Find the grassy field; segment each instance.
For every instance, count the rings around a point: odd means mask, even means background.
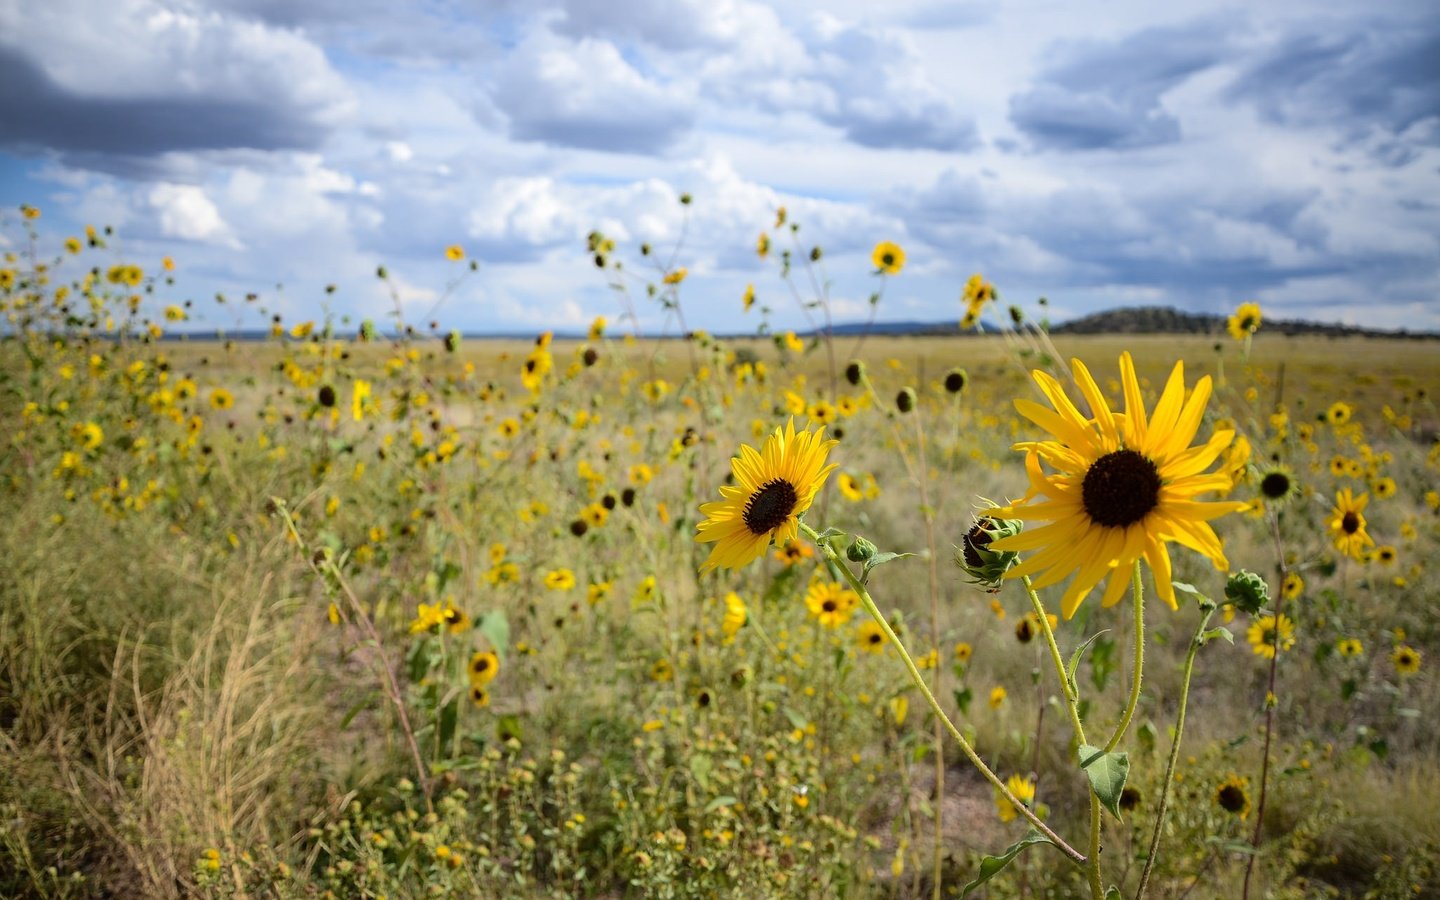
[[[957,895],[990,855],[1025,837],[1031,814],[1088,861],[1036,845],[980,889],[993,897],[1085,895],[1097,832],[1105,883],[1133,896],[1145,875],[1152,896],[1241,896],[1271,897],[1432,895],[1440,891],[1436,578],[1439,360],[1427,341],[1122,337],[1049,339],[1037,332],[785,345],[772,339],[633,341],[613,332],[582,341],[361,341],[299,324],[257,344],[151,341],[137,320],[124,340],[98,334],[40,279],[21,276],[5,287],[0,404],[6,423],[0,523],[0,896],[899,896]],[[1102,608],[1098,591],[1053,628],[1057,652],[1075,665],[1073,691],[1062,684],[1031,600],[1017,579],[986,591],[953,561],[984,497],[1003,503],[1027,493],[1021,441],[1047,438],[1012,402],[1044,400],[1028,372],[1039,367],[1071,385],[1070,357],[1083,359],[1113,409],[1123,408],[1119,355],[1133,353],[1147,409],[1180,359],[1187,388],[1208,374],[1215,388],[1196,442],[1232,427],[1250,449],[1222,454],[1223,493],[1251,506],[1217,519],[1227,571],[1173,542],[1174,578],[1217,602],[1208,636],[1186,693],[1183,665],[1205,611],[1182,589],[1170,611],[1144,568],[1144,679],[1134,695],[1134,603]],[[756,446],[789,420],[828,423],[835,470],[804,517],[808,526],[864,536],[882,551],[914,553],[868,572],[864,587],[958,732],[1027,808],[1019,812],[971,765],[847,580],[814,539],[771,550],[749,565],[701,572],[710,547],[693,539],[743,443]],[[1098,735],[1122,732],[1127,772],[1094,787],[1079,764],[1072,717]],[[1330,525],[1341,489],[1368,496],[1363,530],[1374,542],[1348,553]],[[1227,573],[1256,572],[1269,591],[1249,613],[1226,602]],[[124,317],[125,291],[77,283],[73,293]],[[1182,693],[1188,714],[1169,792],[1164,777]],[[1162,793],[1169,807],[1154,865],[1145,865]],[[1265,500],[1261,483],[1279,470],[1294,489]],[[1038,591],[1049,612],[1059,612],[1064,583]],[[914,389],[913,411],[896,411],[902,389]]]

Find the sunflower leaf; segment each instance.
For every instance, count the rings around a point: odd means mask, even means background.
[[[913,553],[909,553],[882,552],[877,553],[865,562],[862,575],[862,583],[867,582],[870,572],[875,568],[881,565],[900,559],[917,556]]]
[[[846,537],[846,533],[833,527],[827,527],[816,536],[816,544],[829,544],[833,539]]]
[[[1052,844],[1054,843],[1032,827],[1021,840],[1013,844],[998,855],[986,856],[982,859],[976,877],[962,888],[962,897],[966,896],[999,873],[1024,850],[1032,845],[1039,843]]]
[[[1066,678],[1072,694],[1078,697],[1079,693],[1078,686],[1075,677],[1078,666],[1086,650],[1099,638],[1108,632],[1108,628],[1096,633],[1083,642],[1073,653],[1066,670]]]
[[[1217,638],[1225,640],[1232,645],[1234,644],[1234,636],[1232,632],[1222,626],[1207,630],[1199,636],[1201,645]]]
[[[1092,789],[1101,802],[1116,818],[1120,819],[1118,803],[1128,776],[1129,766],[1128,752],[1107,752],[1095,746],[1084,744],[1079,749],[1080,766],[1089,779]]]

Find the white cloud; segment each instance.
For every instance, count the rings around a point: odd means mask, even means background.
[[[147,200],[157,215],[162,235],[186,240],[216,243],[236,249],[241,249],[215,206],[199,186],[162,183],[151,188]]]

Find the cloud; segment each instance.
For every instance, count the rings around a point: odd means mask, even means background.
[[[1064,151],[1132,148],[1172,143],[1181,139],[1181,121],[1161,103],[1165,94],[1201,72],[1226,60],[1229,30],[1222,24],[1206,20],[1188,25],[1145,29],[1115,41],[1059,44],[1050,51],[1053,59],[1040,74],[1038,85],[1010,97],[1010,120],[1037,148]]]
[[[202,188],[191,185],[161,183],[152,187],[148,194],[148,202],[157,214],[161,235],[192,241],[209,242],[241,249],[216,207]]]
[[[502,66],[490,99],[506,116],[512,138],[576,148],[655,155],[666,150],[691,128],[695,119],[693,93],[683,84],[647,78],[623,57],[615,45],[606,40],[588,37],[573,41],[538,30],[532,33]]]
[[[1276,125],[1325,128],[1339,133],[1346,142],[1371,142],[1376,158],[1395,166],[1413,161],[1419,146],[1440,146],[1440,20],[1426,15],[1414,22],[1396,23],[1362,20],[1340,29],[1312,30],[1286,35],[1256,55],[1234,80],[1226,93],[1229,99],[1253,105],[1263,119]]]
[[[351,95],[343,80],[331,69],[323,51],[297,34],[211,12],[173,11],[149,0],[88,4],[63,2],[9,5],[0,10],[0,116],[6,123],[0,146],[22,149],[50,148],[82,161],[110,155],[146,157],[171,151],[245,147],[264,149],[314,147],[351,112]]]

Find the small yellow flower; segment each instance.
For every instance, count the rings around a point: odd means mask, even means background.
[[[1401,644],[1392,652],[1391,659],[1398,673],[1403,676],[1408,676],[1417,673],[1421,667],[1421,655],[1419,651],[1405,644]]]
[[[1007,690],[1002,686],[996,686],[991,691],[989,697],[989,704],[992,709],[999,709],[1005,701],[1007,697]]]
[[[1277,652],[1287,651],[1293,647],[1295,642],[1293,621],[1283,614],[1278,617],[1271,615],[1262,616],[1254,620],[1247,630],[1247,638],[1255,654],[1267,658],[1273,658]]]
[[[886,275],[895,275],[899,273],[905,264],[905,253],[899,245],[889,241],[882,241],[876,245],[872,252],[872,262],[877,272]]]
[[[457,244],[453,244],[446,247],[444,253],[447,260],[452,261],[460,261],[464,259],[465,253],[464,248]]]
[[[572,571],[568,567],[549,571],[544,578],[544,583],[549,589],[557,591],[568,591],[574,588],[576,580]]]
[[[1035,795],[1035,783],[1029,777],[1016,774],[1009,777],[1006,783],[1007,790],[1028,807],[1033,800]],[[1007,823],[1013,821],[1019,814],[1014,804],[997,789],[995,793],[995,800],[999,817],[1002,822]]]

